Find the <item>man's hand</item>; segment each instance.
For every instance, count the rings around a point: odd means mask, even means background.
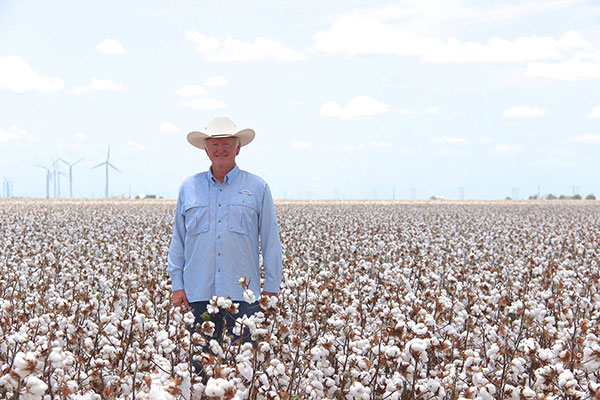
[[[279,295],[279,293],[264,291],[261,294],[261,296],[265,296],[278,297]]]
[[[172,293],[172,303],[174,307],[179,307],[183,304],[186,308],[190,308],[189,302],[188,301],[184,289],[179,289],[181,290],[177,290]]]

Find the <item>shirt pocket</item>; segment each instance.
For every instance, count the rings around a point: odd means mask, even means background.
[[[258,228],[258,212],[256,205],[255,197],[253,195],[237,193],[231,197],[229,207],[229,230],[232,232],[249,235]]]
[[[209,231],[210,225],[209,210],[208,203],[204,204],[200,203],[194,203],[186,206],[184,210],[184,214],[185,224],[187,234],[194,235],[207,232]]]

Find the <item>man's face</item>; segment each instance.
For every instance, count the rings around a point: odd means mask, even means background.
[[[239,154],[240,146],[238,139],[231,137],[224,138],[212,138],[206,139],[206,144],[205,148],[208,156],[215,168],[232,168],[235,164],[235,157]]]

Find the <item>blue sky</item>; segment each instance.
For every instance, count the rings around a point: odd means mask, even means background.
[[[206,155],[186,142],[188,131],[202,130],[214,115],[229,115],[240,128],[254,128],[257,138],[240,152],[237,165],[268,180],[275,198],[411,199],[437,195],[456,200],[462,187],[466,199],[499,199],[515,195],[591,193],[600,194],[598,155],[600,145],[600,4],[591,0],[476,1],[465,0],[329,1],[168,1],[146,0],[65,1],[1,0],[0,13],[0,176],[12,182],[12,196],[45,197],[47,173],[37,165],[49,166],[59,157],[71,163],[83,158],[73,169],[74,197],[104,197],[104,169],[92,167],[104,161],[110,144],[110,160],[121,172],[110,172],[110,195],[149,193],[173,199],[182,179],[209,167]],[[61,162],[60,197],[69,197],[68,166]]]

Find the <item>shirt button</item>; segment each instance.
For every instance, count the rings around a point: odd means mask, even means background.
[[[219,219],[218,221],[220,224],[221,220],[221,219]]]
[[[218,190],[222,192],[222,188],[221,188]]]
[[[221,204],[221,203],[219,203],[218,205],[220,208]]]
[[[217,256],[220,256],[221,254],[222,253],[217,253]]]
[[[217,237],[219,240],[221,236],[219,235]]]
[[[217,272],[221,272],[220,268],[219,270],[218,268]]]

